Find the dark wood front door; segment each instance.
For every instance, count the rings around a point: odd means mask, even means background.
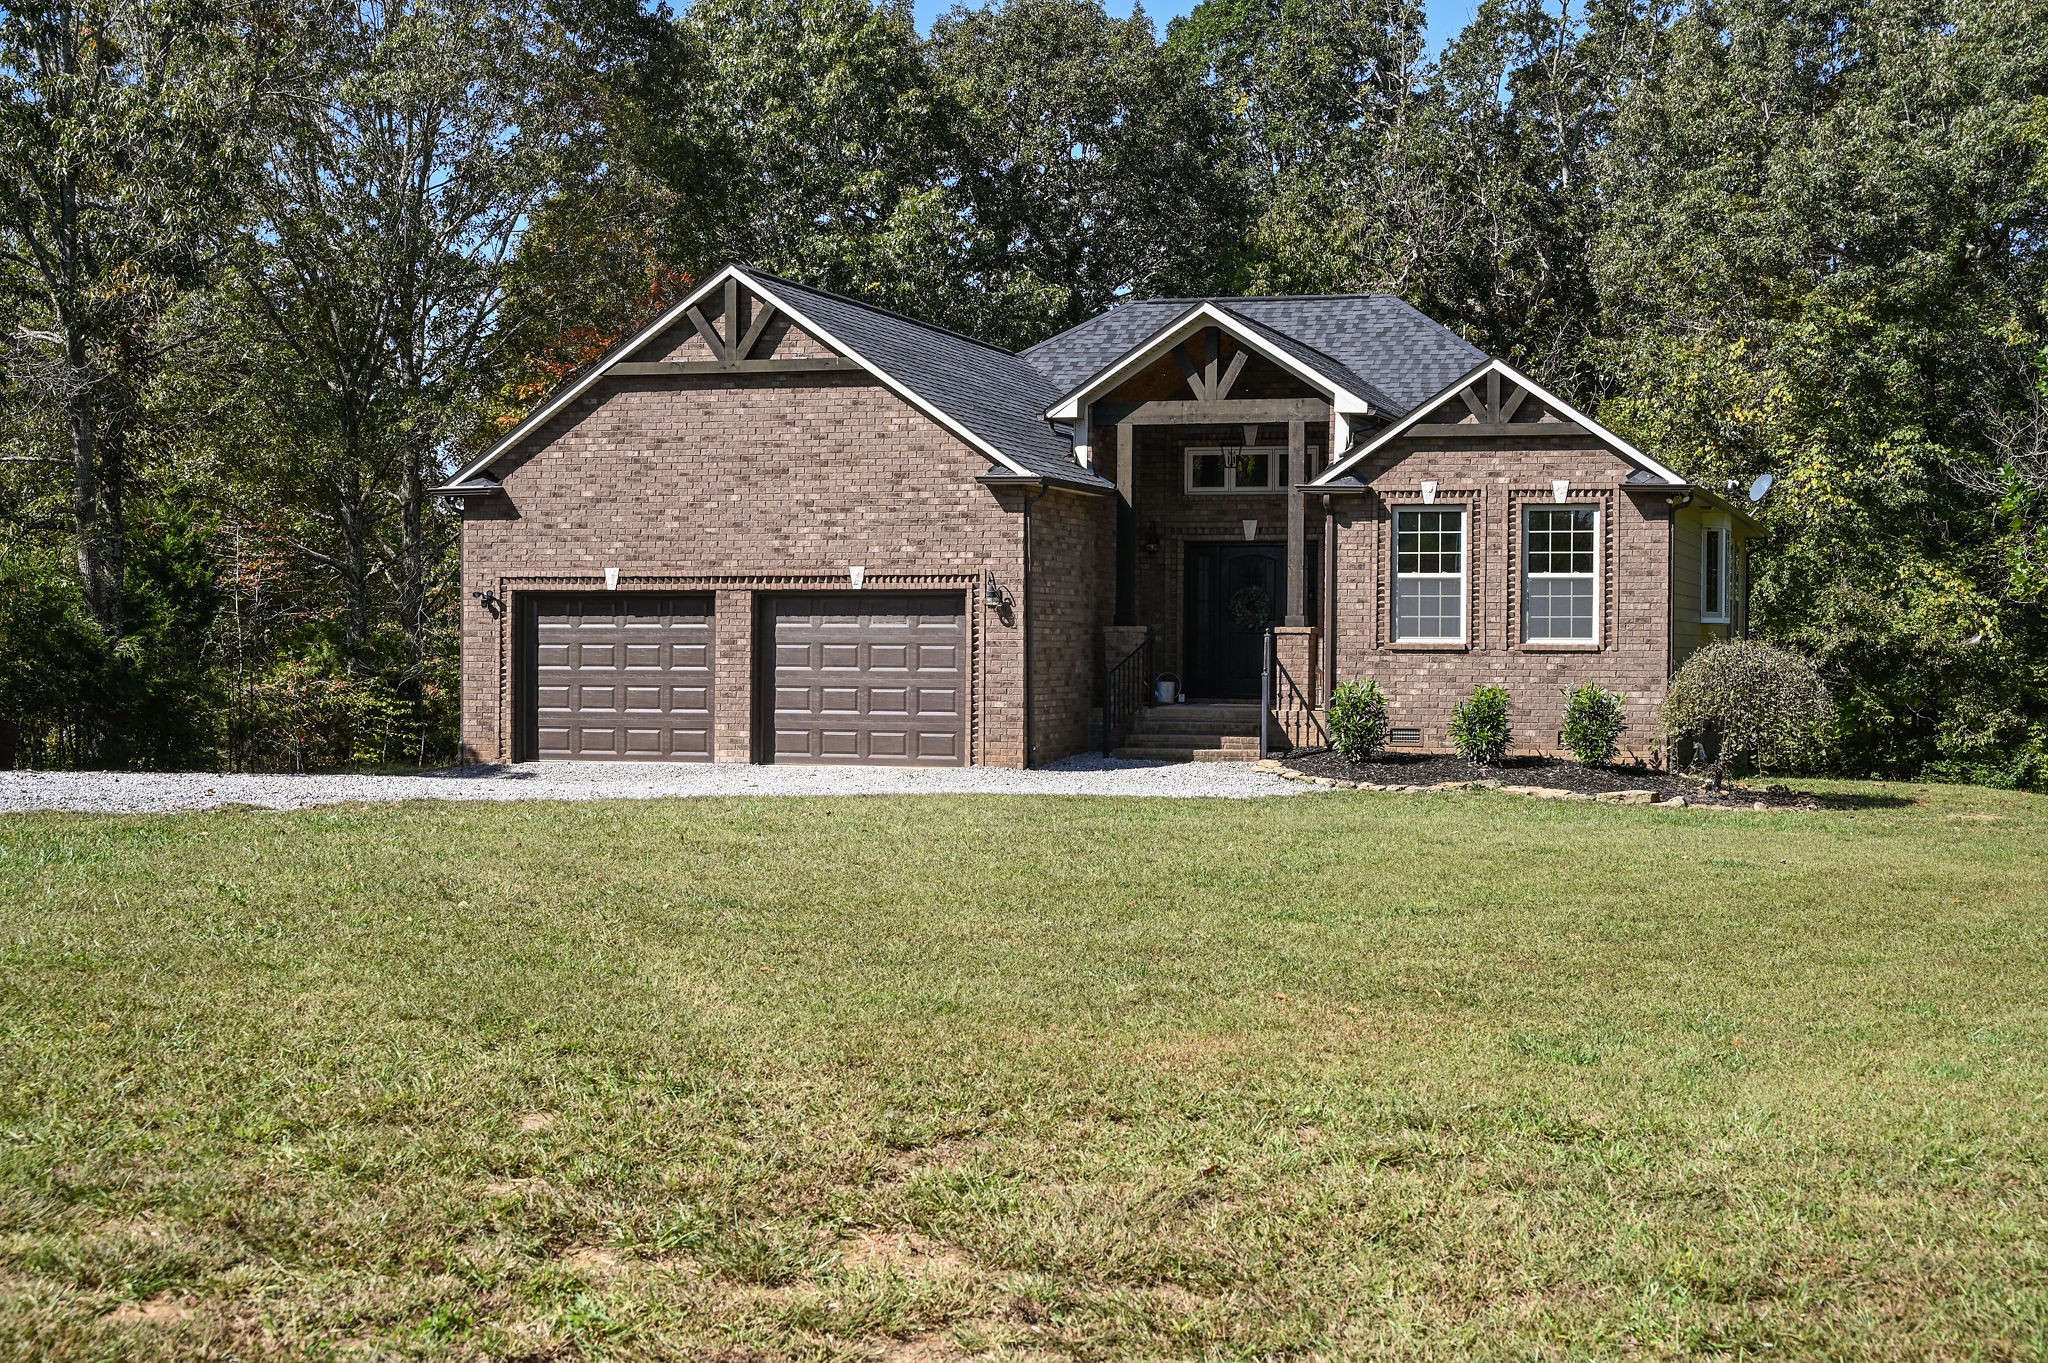
[[[1183,689],[1190,698],[1256,700],[1260,694],[1264,630],[1283,621],[1286,592],[1286,546],[1269,543],[1190,543],[1187,548],[1184,606],[1185,649]]]

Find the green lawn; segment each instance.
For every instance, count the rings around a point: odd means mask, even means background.
[[[1827,813],[1739,814],[1544,803],[1504,796],[1323,794],[1253,803],[995,797],[350,808],[316,812],[0,818],[0,1357],[1053,1358],[2039,1358],[2048,1352],[2048,912],[2048,799],[1951,787],[1836,786],[1865,800]]]

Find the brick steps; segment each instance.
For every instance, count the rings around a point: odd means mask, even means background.
[[[1256,704],[1221,704],[1150,706],[1140,712],[1124,742],[1112,755],[1124,759],[1177,762],[1250,762],[1259,759],[1259,709]]]
[[[1129,745],[1117,748],[1112,755],[1118,759],[1170,762],[1253,762],[1259,759],[1255,741],[1253,746],[1245,748],[1140,746]]]

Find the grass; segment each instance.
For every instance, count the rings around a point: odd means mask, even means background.
[[[1504,796],[1328,794],[1254,803],[1026,798],[400,806],[135,817],[12,816],[0,835],[0,1358],[1051,1358],[2037,1358],[2048,1352],[2048,1065],[2048,799],[1963,788],[1836,786],[1865,807],[1783,815],[1538,803]]]

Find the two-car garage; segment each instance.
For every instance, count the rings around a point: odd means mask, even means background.
[[[711,761],[716,755],[718,705],[745,705],[751,759],[781,763],[952,766],[967,762],[968,635],[963,593],[841,591],[757,594],[750,628],[752,667],[746,695],[720,697],[716,601],[714,594],[581,593],[528,596],[521,614],[526,684],[520,688],[525,753],[547,761]]]

